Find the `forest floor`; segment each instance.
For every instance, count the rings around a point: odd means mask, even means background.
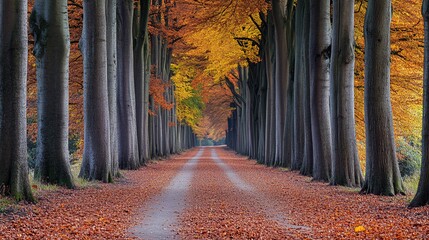
[[[37,204],[21,204],[0,211],[0,239],[131,239],[135,238],[154,239],[323,239],[329,238],[342,239],[415,239],[429,238],[429,206],[410,210],[405,207],[412,196],[383,197],[370,195],[360,195],[357,189],[330,186],[325,183],[312,182],[310,178],[301,176],[296,173],[259,165],[222,147],[203,147],[193,149],[182,154],[174,156],[169,161],[157,161],[138,171],[124,171],[124,178],[113,184],[98,184],[76,190],[59,189],[39,192]]]

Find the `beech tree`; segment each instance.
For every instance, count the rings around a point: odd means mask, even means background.
[[[116,19],[117,11],[117,0],[106,0],[106,22],[107,26],[106,30],[106,34],[107,60],[107,70],[108,92],[109,115],[110,129],[110,142],[111,172],[113,177],[119,177],[119,138],[118,115],[118,89],[117,66],[117,49],[116,45],[117,41],[117,17]]]
[[[420,178],[417,191],[415,196],[409,205],[410,208],[415,207],[423,206],[429,204],[429,0],[423,0],[422,7],[422,14],[424,22],[424,70],[423,89],[424,93],[423,100],[423,113],[422,146],[422,154],[421,169]]]
[[[136,169],[140,166],[139,158],[136,121],[134,76],[133,65],[133,37],[132,33],[133,9],[133,0],[117,1],[117,27],[118,31],[117,38],[117,67],[118,89],[118,97],[119,141],[119,165],[121,169]]]
[[[332,142],[333,148],[332,163],[332,175],[331,184],[336,185],[342,185],[354,187],[360,187],[363,180],[357,151],[354,112],[354,9],[354,0],[333,0],[333,26],[332,43],[331,66],[331,98]]]
[[[304,23],[305,13],[307,7],[304,0],[298,0],[295,15],[295,53],[294,78],[293,95],[294,99],[293,130],[294,135],[293,150],[293,159],[291,169],[294,170],[300,170],[303,162],[305,151],[305,115],[305,107],[304,103],[305,83],[308,77],[307,69],[308,65],[306,60],[308,59],[305,51],[308,47],[305,45],[309,43],[304,40],[305,31],[309,31],[305,27]]]
[[[83,54],[84,64],[84,135],[84,149],[82,167],[79,176],[91,180],[100,180],[104,182],[111,182],[113,177],[111,164],[110,137],[109,104],[107,71],[108,65],[107,59],[106,22],[106,1],[84,0],[83,4],[84,12],[84,20],[82,37],[81,42],[81,50]]]
[[[331,133],[330,112],[329,103],[330,93],[329,74],[331,43],[330,0],[321,0],[319,1],[310,1],[310,80],[311,124],[313,152],[313,179],[323,181],[329,181],[330,175],[330,169],[332,154]]]
[[[27,69],[28,47],[27,22],[27,0],[0,1],[0,107],[0,193],[9,195],[18,200],[34,201],[28,177],[27,148],[27,132],[26,128],[27,120],[26,113]]]
[[[148,45],[148,31],[147,27],[148,23],[150,5],[150,1],[144,0],[139,2],[141,8],[137,11],[140,18],[135,21],[137,26],[135,27],[138,31],[136,38],[136,43],[134,49],[134,75],[135,83],[136,105],[137,136],[138,140],[139,156],[140,163],[143,164],[149,159],[149,152],[148,115],[149,77],[150,69]]]
[[[290,41],[292,41],[292,36],[288,35],[287,34],[293,19],[292,12],[293,1],[289,0],[285,1],[276,0],[272,0],[272,5],[273,21],[275,29],[275,69],[274,80],[275,102],[275,129],[276,127],[275,136],[275,154],[274,165],[279,165],[283,159],[291,156],[284,156],[285,142],[285,126],[287,111],[287,95],[289,84],[289,59],[290,55],[289,48]]]
[[[68,143],[69,114],[68,113],[68,75],[70,43],[67,7],[67,0],[36,0],[30,19],[30,27],[35,40],[33,52],[36,58],[37,72],[38,96],[38,124],[37,155],[35,173],[35,177],[43,182],[64,185],[70,188],[74,187],[73,180],[70,169]]]
[[[275,53],[274,46],[274,29],[272,11],[269,11],[267,15],[266,26],[266,33],[267,37],[266,44],[264,47],[266,76],[267,86],[266,114],[265,141],[265,151],[264,155],[265,157],[263,161],[265,165],[273,165],[275,158],[276,135],[275,116],[275,96],[274,73],[274,65],[273,61]]]
[[[366,167],[365,182],[361,191],[367,193],[381,195],[393,195],[404,192],[403,185],[396,156],[396,149],[394,139],[390,93],[390,33],[391,11],[391,0],[369,0],[365,20],[365,25],[364,29],[365,35],[365,114],[366,150]]]
[[[297,25],[296,29],[302,28],[302,38],[297,35],[296,43],[302,42],[302,48],[301,53],[299,52],[297,53],[301,56],[296,60],[300,62],[300,65],[303,79],[302,88],[304,88],[303,97],[304,121],[304,152],[302,164],[300,171],[300,174],[308,176],[311,176],[313,172],[313,151],[312,128],[311,123],[310,80],[309,70],[310,70],[309,52],[310,30],[310,0],[300,0],[301,4],[304,4],[303,8],[302,17],[298,17],[300,12],[297,11],[297,18],[296,22],[302,21],[302,26],[298,27]]]

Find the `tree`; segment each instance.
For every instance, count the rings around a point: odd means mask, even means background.
[[[30,26],[35,41],[33,54],[36,56],[38,92],[38,123],[37,156],[35,172],[35,177],[43,182],[57,184],[66,186],[70,188],[74,187],[73,180],[70,169],[68,143],[68,129],[69,125],[68,106],[68,74],[70,43],[67,8],[67,0],[36,0],[30,19]]]
[[[294,109],[293,120],[294,143],[293,144],[293,159],[291,169],[294,170],[299,170],[301,167],[303,162],[305,151],[305,131],[304,122],[305,116],[304,94],[305,92],[304,83],[307,79],[307,70],[306,68],[308,65],[306,60],[307,58],[305,51],[307,48],[304,38],[305,31],[307,31],[304,25],[305,12],[307,7],[304,0],[298,0],[295,15],[295,56],[293,96]]]
[[[336,185],[342,185],[354,187],[360,187],[363,180],[357,151],[354,112],[354,15],[354,0],[333,0],[333,28],[331,62],[331,100],[332,142],[333,148],[332,163],[332,175],[331,184]]]
[[[284,6],[280,0],[272,0],[272,9],[275,32],[275,72],[274,76],[275,104],[275,128],[277,129],[275,132],[275,160],[274,164],[277,165],[285,158],[290,158],[290,156],[284,156],[284,146],[285,126],[288,102],[287,104],[287,95],[289,84],[289,58],[290,50],[289,45],[292,40],[292,36],[287,34],[293,19],[292,10],[293,1],[290,0],[284,1]]]
[[[304,152],[302,164],[300,171],[300,174],[308,176],[311,176],[313,172],[313,144],[312,135],[311,116],[310,77],[309,73],[310,67],[309,55],[310,27],[310,0],[301,0],[303,5],[302,27],[297,27],[297,29],[303,28],[302,38],[296,40],[296,42],[303,42],[301,57],[302,59],[297,59],[300,61],[303,74],[303,79],[302,88],[304,88],[303,97],[304,119]]]
[[[119,176],[119,140],[118,113],[118,103],[117,99],[118,95],[117,62],[117,49],[116,45],[117,41],[117,20],[116,16],[117,6],[117,0],[108,0],[106,3],[106,21],[107,27],[106,31],[107,49],[107,71],[108,91],[108,95],[110,131],[110,142],[111,170],[113,178]]]
[[[148,37],[148,31],[147,27],[149,15],[150,1],[146,0],[140,2],[139,18],[136,28],[138,29],[138,33],[136,37],[136,42],[134,50],[134,75],[135,83],[136,105],[137,136],[138,140],[139,155],[140,163],[145,165],[145,161],[149,159],[148,119],[147,99],[149,94],[148,84],[146,84],[149,80],[146,72],[151,71],[148,68],[149,64]]]
[[[390,97],[390,33],[391,11],[391,0],[369,0],[365,20],[365,108],[366,152],[366,169],[365,182],[361,192],[382,195],[393,195],[404,192],[403,185],[396,156],[396,149],[394,139],[391,104]]]
[[[83,54],[84,64],[84,122],[84,149],[82,165],[79,176],[86,179],[93,180],[100,180],[104,182],[111,182],[113,177],[112,175],[110,143],[109,101],[107,72],[108,64],[107,60],[106,27],[106,1],[84,0],[84,22],[81,43],[81,50]]]
[[[118,1],[117,10],[117,66],[118,90],[118,107],[119,129],[119,166],[123,169],[136,169],[140,166],[139,159],[136,121],[134,75],[133,68],[133,46],[132,31],[133,9],[133,0],[124,0],[122,1]]]
[[[422,141],[422,160],[420,178],[419,182],[418,189],[414,198],[409,205],[410,208],[415,207],[423,206],[429,204],[429,0],[423,0],[422,7],[422,14],[424,21],[424,29],[425,33],[424,42],[424,84],[423,88],[424,92],[423,101],[423,118]]]
[[[310,1],[310,81],[311,121],[313,152],[313,176],[314,180],[329,181],[330,175],[330,168],[332,151],[330,114],[329,103],[329,69],[331,45],[330,14],[330,0],[321,0],[319,1]]]
[[[269,165],[273,165],[275,160],[275,154],[276,150],[275,146],[276,136],[275,116],[275,96],[274,71],[274,65],[273,61],[275,53],[274,46],[274,29],[272,12],[270,10],[267,15],[267,28],[266,32],[267,38],[266,45],[264,48],[266,57],[265,66],[266,70],[267,88],[266,115],[265,142],[265,154],[264,164]]]
[[[27,0],[15,0],[6,2],[4,1],[0,2],[0,106],[0,166],[0,193],[9,195],[18,200],[34,201],[28,177],[27,149],[26,116],[26,97],[28,45],[27,24]]]

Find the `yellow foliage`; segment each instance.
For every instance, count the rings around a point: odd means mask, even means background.
[[[236,68],[238,64],[245,65],[247,64],[247,59],[253,61],[257,61],[260,59],[257,57],[258,51],[257,45],[250,40],[258,41],[259,35],[259,31],[250,19],[250,20],[241,26],[235,26],[228,31],[228,29],[219,29],[218,27],[214,26],[204,28],[185,36],[185,41],[194,48],[187,53],[192,56],[204,56],[208,61],[205,71],[206,75],[213,77],[214,81],[218,81],[231,71]]]
[[[420,137],[422,125],[421,121],[422,117],[422,97],[423,63],[423,21],[420,13],[421,1],[417,0],[403,1],[397,0],[393,0],[393,13],[391,25],[391,96],[395,136],[396,138],[405,137],[412,135]],[[355,20],[356,56],[355,85],[355,104],[357,131],[357,135],[359,155],[363,166],[365,159],[365,134],[364,111],[364,17],[366,10],[366,3],[361,4],[358,0],[355,6],[356,13]]]
[[[174,68],[173,81],[175,85],[175,93],[177,101],[177,113],[179,120],[188,122],[200,136],[210,136],[214,138],[220,138],[225,134],[227,117],[230,110],[228,100],[224,100],[221,105],[216,108],[211,108],[205,112],[203,104],[195,104],[199,101],[212,105],[212,99],[219,99],[219,94],[225,95],[225,92],[213,89],[214,84],[219,84],[226,75],[237,68],[239,64],[243,66],[247,65],[247,61],[255,62],[259,61],[258,53],[259,49],[258,42],[261,34],[257,26],[261,24],[258,13],[267,9],[268,5],[265,1],[259,0],[237,1],[228,2],[220,0],[208,1],[198,1],[182,0],[177,2],[178,9],[183,11],[177,12],[178,18],[185,27],[182,31],[183,40],[173,56]],[[217,112],[222,112],[222,116],[216,115]],[[225,120],[220,124],[220,119]]]
[[[179,122],[186,122],[190,127],[194,128],[200,120],[202,116],[202,112],[204,107],[200,94],[192,85],[192,80],[196,75],[196,70],[194,66],[190,65],[179,64],[179,65],[172,64],[171,68],[173,72],[172,80],[176,89],[174,91],[176,103],[176,112]]]

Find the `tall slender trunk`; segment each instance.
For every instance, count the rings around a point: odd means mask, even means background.
[[[68,107],[69,54],[70,50],[70,42],[67,7],[67,0],[36,0],[30,19],[30,26],[35,39],[34,54],[36,57],[38,92],[38,123],[37,156],[35,172],[35,177],[44,182],[62,185],[72,188],[74,187],[73,180],[70,169],[68,143],[69,112]]]
[[[151,73],[150,68],[151,68],[151,64],[150,51],[151,53],[149,42],[149,35],[146,31],[145,37],[144,48],[143,47],[144,55],[144,67],[145,65],[144,74],[145,72],[143,85],[145,92],[144,90],[143,105],[143,134],[142,132],[143,138],[143,151],[142,155],[144,159],[150,159],[150,142],[149,138],[150,134],[149,125],[149,86]]]
[[[294,151],[294,140],[293,142],[294,134],[293,129],[294,129],[293,125],[294,109],[294,100],[293,91],[294,93],[293,84],[294,86],[293,72],[291,71],[289,75],[290,76],[289,83],[288,91],[285,93],[287,97],[287,104],[286,119],[284,127],[283,126],[284,131],[283,140],[284,145],[283,148],[283,153],[280,166],[291,169],[292,164],[292,159],[294,154],[293,149]],[[294,60],[290,58],[289,64],[294,64]],[[291,54],[295,54],[292,51]]]
[[[331,137],[330,111],[329,106],[330,95],[329,70],[331,45],[330,26],[330,0],[321,0],[319,1],[310,1],[310,71],[311,91],[310,95],[311,99],[311,115],[313,147],[313,179],[320,181],[329,181],[332,150]]]
[[[366,168],[365,183],[361,192],[382,195],[393,195],[404,192],[402,181],[396,156],[396,147],[395,147],[390,96],[390,33],[391,11],[391,0],[369,0],[365,20],[365,108],[366,152]]]
[[[266,107],[267,97],[267,84],[265,64],[266,59],[264,50],[261,51],[262,57],[262,62],[258,63],[259,69],[258,75],[259,81],[259,94],[258,92],[259,98],[256,104],[259,104],[258,111],[258,131],[259,131],[257,139],[258,143],[258,155],[257,159],[258,163],[263,163],[265,156],[265,148],[266,128],[265,128],[267,120],[266,119],[267,105]]]
[[[107,70],[108,92],[109,113],[110,129],[111,172],[113,177],[119,177],[119,139],[118,116],[118,103],[117,96],[118,90],[117,67],[117,33],[116,18],[117,0],[107,0],[106,3],[106,21],[107,27],[106,31],[107,51]]]
[[[84,65],[84,149],[82,165],[79,176],[86,179],[93,180],[100,180],[104,182],[111,182],[113,177],[112,173],[110,145],[109,101],[107,72],[108,66],[107,58],[106,11],[106,2],[102,1],[84,0],[83,4],[84,10],[84,19],[81,43],[81,50],[83,55]]]
[[[304,119],[304,152],[302,165],[300,170],[300,174],[308,176],[312,176],[313,172],[313,148],[312,131],[311,120],[310,81],[310,73],[309,75],[310,67],[309,53],[310,41],[310,0],[302,0],[304,5],[303,28],[303,39],[301,40],[303,44],[303,58],[302,62],[303,83],[303,97]]]
[[[420,178],[419,182],[418,189],[414,198],[410,203],[409,207],[416,207],[423,206],[429,204],[429,0],[423,0],[422,7],[422,14],[424,22],[424,62],[423,97],[423,114],[422,145],[422,158]]]
[[[294,141],[293,145],[294,147],[291,170],[299,170],[302,166],[304,155],[305,139],[304,116],[304,111],[305,107],[304,102],[304,81],[306,81],[306,76],[305,49],[304,32],[306,31],[304,24],[305,10],[306,6],[304,0],[298,0],[295,18],[295,58],[294,85],[293,89],[294,93],[293,95],[294,101],[293,129]]]
[[[0,194],[10,195],[17,200],[21,200],[34,201],[28,177],[27,149],[26,112],[26,95],[28,46],[27,23],[27,0],[0,1],[0,107]]]
[[[289,64],[288,60],[289,58],[287,32],[287,24],[291,17],[287,11],[288,7],[282,6],[282,2],[279,0],[272,0],[272,8],[275,32],[275,71],[274,80],[275,102],[275,128],[277,129],[275,132],[275,154],[274,165],[278,165],[284,155],[284,145],[285,125],[287,109],[287,95],[289,83]],[[291,4],[289,0],[285,4]]]
[[[147,59],[145,55],[146,53],[145,49],[147,30],[147,25],[149,16],[150,2],[149,0],[141,0],[140,3],[140,16],[138,26],[138,31],[136,43],[134,50],[134,75],[135,83],[136,105],[137,134],[139,153],[140,164],[145,164],[146,160],[148,160],[147,145],[147,140],[146,142],[147,135],[146,128],[147,121],[145,121],[147,113],[145,110],[145,94],[150,90],[146,88],[145,79],[146,81],[146,69],[147,71],[146,63]]]
[[[271,11],[267,13],[267,40],[265,48],[266,69],[267,89],[267,97],[266,106],[267,108],[266,115],[265,154],[265,158],[264,163],[269,166],[274,164],[275,152],[275,107],[275,95],[274,88],[275,90],[274,81],[274,65],[272,60],[274,57],[274,29]]]
[[[332,124],[333,164],[331,184],[336,185],[341,185],[353,187],[360,187],[363,179],[360,167],[356,143],[355,121],[354,114],[354,64],[355,60],[354,51],[354,0],[333,0],[333,10],[334,14],[333,21],[332,53],[331,57],[332,61],[331,66],[331,116]]]
[[[118,98],[119,132],[119,166],[123,169],[137,169],[140,165],[138,147],[135,104],[135,93],[133,65],[133,41],[132,36],[133,4],[133,0],[124,0],[118,1],[117,10],[117,27],[118,31],[117,38],[117,56]]]

